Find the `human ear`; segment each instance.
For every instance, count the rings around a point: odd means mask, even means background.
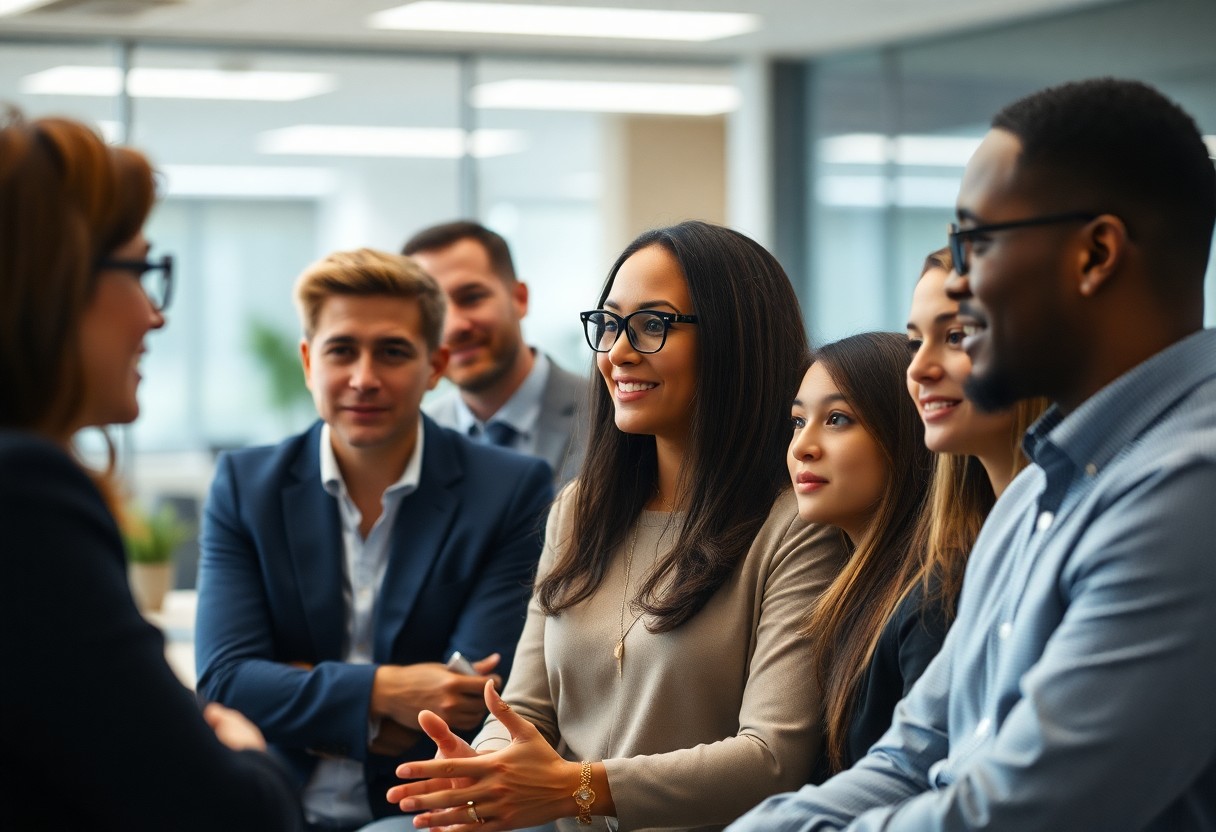
[[[1083,252],[1078,287],[1083,297],[1092,297],[1102,288],[1117,269],[1126,255],[1128,240],[1126,225],[1119,217],[1109,214],[1103,214],[1091,221],[1085,229],[1086,246]]]

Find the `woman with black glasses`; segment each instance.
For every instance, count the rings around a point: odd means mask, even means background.
[[[271,830],[299,828],[295,788],[268,756],[259,730],[237,712],[212,704],[202,711],[165,662],[163,637],[137,611],[127,586],[122,542],[111,511],[114,503],[106,474],[88,471],[72,454],[73,435],[81,428],[131,422],[138,414],[138,366],[148,332],[162,327],[171,284],[171,260],[150,261],[142,229],[155,198],[153,171],[141,153],[108,146],[85,125],[62,119],[23,120],[12,114],[0,120],[0,536],[5,574],[0,584],[0,752],[9,764],[0,783],[0,826],[25,830],[76,827],[123,830]]]
[[[817,694],[805,678],[812,658],[796,626],[844,559],[838,537],[799,520],[783,461],[791,430],[783,415],[809,358],[798,302],[783,269],[765,249],[739,233],[698,221],[640,235],[616,260],[595,310],[581,314],[600,378],[590,406],[589,447],[580,477],[558,497],[548,522],[545,550],[511,680],[501,699],[487,686],[491,717],[470,750],[429,713],[419,718],[449,759],[402,765],[402,778],[452,777],[393,787],[388,796],[408,812],[423,811],[414,824],[510,830],[555,821],[563,829],[592,823],[593,816],[612,818],[614,828],[719,829],[761,797],[806,782],[819,740]]]

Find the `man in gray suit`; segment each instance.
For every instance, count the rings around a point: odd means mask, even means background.
[[[443,339],[451,354],[446,374],[459,390],[429,402],[423,409],[438,423],[481,441],[545,459],[552,466],[557,487],[576,475],[585,451],[585,431],[578,414],[589,380],[565,371],[544,354],[524,344],[520,322],[528,310],[528,286],[517,278],[508,245],[500,235],[473,221],[457,221],[424,228],[407,241],[402,252],[414,258],[441,286],[449,299]]]

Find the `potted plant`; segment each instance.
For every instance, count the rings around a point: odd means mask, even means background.
[[[191,527],[179,519],[171,506],[166,505],[154,514],[148,514],[133,505],[127,505],[124,510],[120,525],[127,553],[129,582],[136,602],[141,611],[159,611],[172,582],[172,556],[175,549],[194,533]]]

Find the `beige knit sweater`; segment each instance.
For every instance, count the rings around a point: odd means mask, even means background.
[[[603,582],[591,598],[553,617],[546,617],[532,600],[504,699],[535,726],[567,760],[603,760],[618,816],[611,821],[596,818],[596,828],[718,830],[767,796],[805,784],[820,746],[819,698],[811,677],[812,655],[806,640],[795,633],[808,608],[841,567],[845,554],[839,533],[799,521],[793,494],[787,491],[776,501],[743,562],[694,619],[670,632],[653,635],[627,606],[623,621],[627,633],[620,676],[613,650],[620,638],[627,553],[635,532],[631,529],[609,566]],[[628,591],[631,600],[659,557],[670,550],[680,516],[645,511],[640,515]],[[567,487],[550,513],[539,571],[544,575],[572,533],[573,489]],[[480,750],[493,750],[509,744],[509,733],[491,716],[473,744]],[[559,829],[585,829],[569,818],[558,822]]]

